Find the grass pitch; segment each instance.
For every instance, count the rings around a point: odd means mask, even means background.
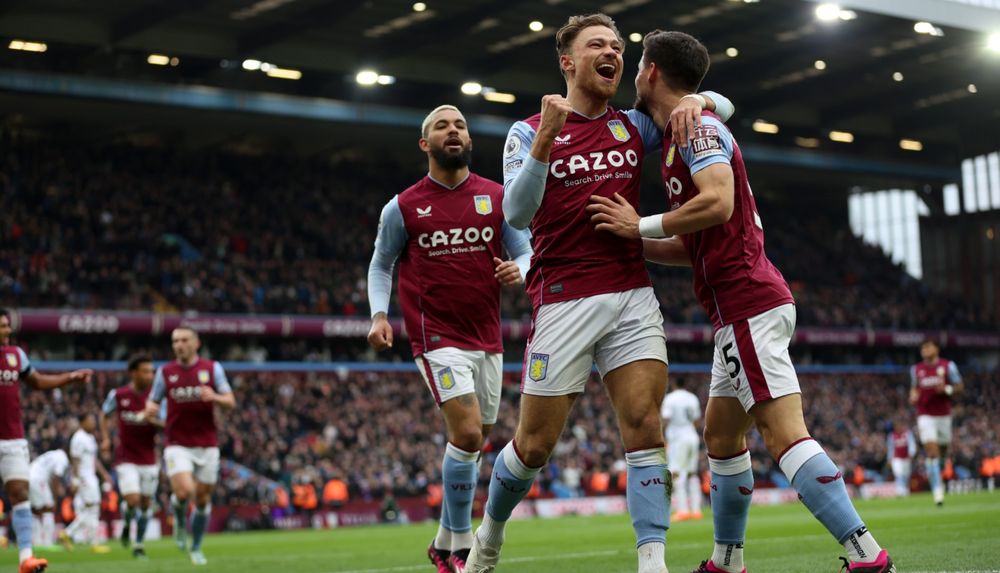
[[[434,572],[423,553],[437,526],[429,523],[404,526],[381,526],[331,530],[226,534],[208,536],[203,549],[210,563],[200,571],[227,573],[266,573],[292,571],[299,573],[353,573]],[[926,494],[905,499],[859,502],[858,509],[880,543],[891,551],[900,573],[961,572],[1000,572],[1000,492],[949,496],[943,508],[936,508]],[[627,516],[522,520],[511,523],[498,573],[633,573],[636,569],[633,533]],[[752,508],[746,550],[748,570],[754,573],[796,573],[837,572],[843,551],[801,505]],[[72,553],[41,554],[51,560],[50,572],[95,573],[171,573],[195,569],[168,539],[148,545],[149,562],[133,562],[129,552],[116,545],[110,555],[93,555],[80,548]],[[709,513],[703,521],[676,523],[668,533],[667,562],[672,573],[687,573],[710,555],[713,532]],[[15,573],[16,551],[0,552],[0,573]]]

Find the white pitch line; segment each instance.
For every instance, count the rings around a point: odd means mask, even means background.
[[[519,563],[549,560],[576,559],[611,556],[621,553],[615,550],[608,550],[606,551],[584,552],[579,553],[557,554],[542,556],[519,557],[504,559],[502,563]],[[334,571],[329,573],[386,573],[419,570],[423,570],[427,568],[427,564],[403,566],[385,568],[339,571]]]

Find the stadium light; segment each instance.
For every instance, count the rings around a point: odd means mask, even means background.
[[[43,53],[47,51],[47,44],[40,42],[36,42],[20,40],[10,40],[10,42],[7,47],[12,50],[34,52],[39,53]]]
[[[850,21],[856,19],[858,16],[856,12],[852,10],[841,10],[838,16],[840,20],[845,21]]]
[[[483,91],[483,87],[480,83],[476,82],[467,82],[461,85],[461,89],[462,93],[468,95],[478,95]]]
[[[368,86],[375,85],[378,81],[379,74],[375,70],[366,69],[358,72],[355,78],[357,83],[364,86]]]
[[[925,34],[939,37],[944,35],[943,30],[929,22],[923,21],[915,23],[913,27],[914,31],[921,34]]]
[[[806,137],[796,137],[795,142],[798,146],[806,148],[818,148],[821,142],[818,138]]]
[[[752,123],[752,128],[755,132],[771,134],[776,134],[779,132],[779,128],[777,124],[771,123],[761,119],[757,119]]]
[[[725,52],[728,57],[733,58],[737,57],[739,53],[738,49],[734,47],[728,47]]]
[[[412,7],[413,11],[418,12],[422,12],[426,10],[427,6],[424,2],[415,2]]]
[[[921,142],[917,140],[909,139],[902,139],[898,142],[901,149],[911,151],[923,151],[923,146]]]
[[[995,52],[1000,53],[1000,32],[999,32],[988,35],[986,48],[989,50]]]
[[[976,85],[970,83],[967,87],[968,92],[972,94],[976,94],[978,90]]]
[[[529,23],[529,29],[534,32],[539,32],[543,30],[544,24],[536,20]]]
[[[816,17],[821,21],[828,22],[837,21],[840,17],[841,9],[838,4],[830,3],[822,3],[816,7],[815,12]]]
[[[629,35],[629,40],[633,42],[633,43],[637,43],[641,42],[643,38],[643,34],[636,32],[634,32]]]
[[[904,79],[904,75],[900,72],[894,72],[892,76],[892,79],[897,82],[902,82]]]
[[[826,62],[822,60],[815,60],[814,65],[815,69],[820,70],[824,70],[828,67],[827,66]]]
[[[389,75],[379,74],[376,82],[380,85],[390,85],[395,83],[396,79],[394,76]]]
[[[852,133],[843,131],[832,131],[829,133],[829,137],[832,141],[844,143],[851,143],[854,141],[854,137]]]
[[[151,65],[165,66],[170,64],[170,57],[162,54],[150,54],[147,58],[147,63]]]
[[[247,59],[242,62],[243,69],[250,71],[256,71],[260,69],[262,63],[258,60],[252,59]]]
[[[273,66],[265,72],[267,76],[275,78],[293,80],[299,80],[302,76],[302,71],[295,69],[288,69]]]
[[[514,94],[494,91],[483,92],[483,98],[488,101],[498,103],[503,103],[510,104],[515,102],[516,98]]]

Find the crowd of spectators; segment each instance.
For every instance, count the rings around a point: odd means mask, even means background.
[[[351,500],[379,501],[388,493],[398,497],[426,495],[429,486],[441,481],[441,457],[445,443],[444,425],[417,372],[344,372],[319,373],[258,372],[230,374],[239,407],[220,419],[220,442],[225,469],[215,496],[220,503],[274,502],[274,487],[280,485],[291,492],[295,485],[309,483],[320,493],[331,479],[344,482]],[[810,375],[801,377],[807,425],[845,473],[860,465],[875,480],[887,473],[885,437],[891,423],[905,423],[915,430],[906,376],[846,375]],[[578,400],[565,431],[540,479],[541,495],[572,495],[591,490],[594,473],[609,475],[613,492],[626,463],[611,403],[596,378]],[[981,458],[1000,455],[1000,423],[994,415],[1000,408],[1000,377],[996,374],[966,374],[966,389],[955,410],[954,464],[975,476]],[[122,379],[102,372],[90,388],[70,387],[53,395],[36,392],[24,393],[25,426],[34,456],[54,447],[65,447],[81,412],[96,412],[103,396]],[[495,453],[514,436],[517,414],[517,386],[508,374],[498,421],[486,445],[480,485],[485,488]],[[757,484],[787,485],[755,430],[749,440]],[[703,404],[707,401],[707,375],[688,375],[688,387],[699,393]]]
[[[0,137],[0,272],[0,297],[12,306],[128,310],[367,315],[366,275],[380,211],[386,201],[423,175],[419,156],[408,167],[383,156],[316,157],[252,156],[125,145],[87,146]],[[991,328],[970,306],[932,295],[880,250],[852,236],[845,221],[810,206],[769,205],[765,192],[757,195],[767,226],[768,252],[787,278],[797,298],[799,325],[943,328]],[[688,270],[660,268],[651,270],[665,316],[673,323],[707,323],[707,317],[694,298]],[[509,290],[504,299],[504,315],[510,319],[531,316],[527,296]]]

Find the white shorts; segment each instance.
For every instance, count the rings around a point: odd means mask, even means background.
[[[439,405],[455,397],[474,393],[478,398],[483,424],[494,424],[497,418],[501,396],[502,380],[502,354],[445,347],[426,352],[415,360],[422,377]]]
[[[164,448],[164,457],[166,464],[167,475],[171,477],[180,473],[192,473],[195,481],[205,484],[215,484],[218,479],[220,454],[218,447],[188,447],[176,445],[171,445]]]
[[[641,360],[655,360],[668,364],[663,319],[652,288],[646,287],[620,292],[603,294],[545,305],[537,309],[525,353],[521,390],[526,395],[555,396],[583,393],[595,361],[601,377],[622,366]]]
[[[55,508],[55,502],[53,494],[49,484],[41,480],[32,479],[29,484],[29,499],[32,510],[39,510],[43,508]]]
[[[919,415],[917,421],[919,438],[922,444],[933,443],[939,444],[946,447],[950,446],[952,439],[952,419],[950,415],[941,416]]]
[[[677,436],[672,439],[668,438],[668,467],[672,473],[679,473],[696,474],[698,469],[699,440],[696,433],[692,432]]]
[[[129,463],[123,463],[116,466],[116,470],[119,490],[122,496],[138,494],[145,497],[151,497],[155,495],[158,486],[159,476],[159,465],[140,465]]]
[[[0,480],[4,483],[11,481],[29,481],[30,475],[30,458],[28,444],[26,439],[16,439],[12,440],[0,440]]]
[[[790,359],[788,347],[794,332],[796,317],[794,304],[787,304],[772,309],[750,318],[727,325],[715,333],[715,348],[709,397],[736,397],[747,412],[757,403],[800,392],[797,376]]]
[[[912,472],[912,463],[910,459],[896,458],[892,458],[891,465],[894,478],[908,480]]]
[[[101,491],[98,480],[96,475],[82,477],[75,495],[75,501],[79,500],[80,503],[85,506],[99,505],[101,502]]]

